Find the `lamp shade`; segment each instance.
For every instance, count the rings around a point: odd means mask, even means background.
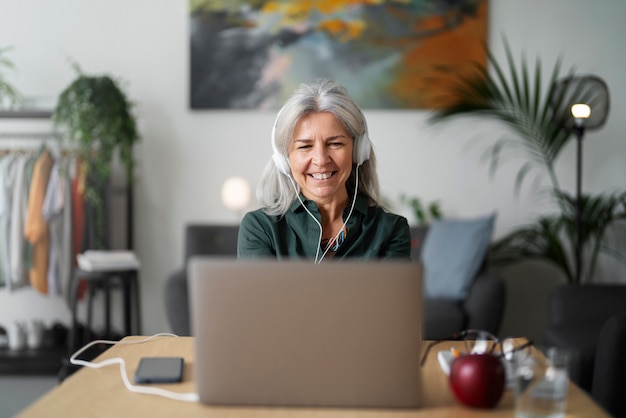
[[[570,129],[580,125],[584,122],[584,129],[594,129],[599,128],[604,125],[608,116],[610,107],[609,92],[607,85],[601,78],[593,75],[572,75],[559,80],[555,84],[550,97],[552,107],[554,111],[555,121],[562,126]],[[576,106],[576,110],[585,111],[585,114],[574,115],[574,106]]]
[[[224,206],[231,210],[240,211],[247,207],[250,201],[251,196],[251,192],[249,184],[244,178],[236,176],[235,177],[231,177],[224,181],[222,188],[221,195]]]

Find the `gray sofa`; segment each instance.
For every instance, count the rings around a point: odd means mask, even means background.
[[[626,349],[626,313],[619,313],[611,316],[602,326],[595,352],[595,360],[592,383],[592,397],[610,413],[617,418],[626,417],[626,403],[623,398],[626,385],[626,357],[624,353]]]
[[[455,332],[468,328],[485,330],[497,335],[501,320],[504,304],[505,293],[503,281],[497,277],[482,271],[474,279],[467,298],[461,301],[438,299],[425,299],[425,339],[439,339],[444,338]],[[213,255],[236,256],[238,226],[201,224],[191,224],[186,226],[184,240],[185,244],[184,253],[185,264],[192,255]],[[173,332],[179,335],[190,335],[189,312],[186,268],[183,266],[166,279],[164,291],[166,314]],[[412,241],[412,260],[419,260],[421,246],[428,232],[427,228],[415,227],[411,229]]]
[[[626,284],[588,284],[580,285],[569,284],[558,286],[551,291],[548,300],[548,323],[544,333],[544,345],[564,348],[570,351],[569,371],[571,380],[589,393],[615,417],[626,417],[626,404],[623,400],[624,388],[626,384],[626,361],[624,355],[626,348]]]

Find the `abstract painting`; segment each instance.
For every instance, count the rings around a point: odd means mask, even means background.
[[[192,109],[278,109],[299,84],[318,78],[329,78],[343,84],[360,107],[379,109],[431,109],[444,103],[446,84],[445,75],[470,71],[476,63],[486,65],[486,52],[488,0],[190,0],[189,18],[190,52],[190,105]]]

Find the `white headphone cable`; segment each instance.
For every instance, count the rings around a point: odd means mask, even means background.
[[[294,189],[296,196],[303,207],[309,215],[317,224],[320,230],[320,234],[319,237],[318,242],[321,242],[323,231],[322,225],[321,224],[310,211],[304,203],[300,197],[300,194],[294,180],[291,175],[287,174],[287,176],[291,183]],[[318,259],[320,247],[321,246],[317,245],[317,250],[316,252],[314,264],[318,263]]]
[[[139,344],[144,343],[156,337],[162,336],[177,337],[177,335],[169,333],[159,333],[141,340],[125,341],[95,340],[89,343],[74,353],[69,360],[71,364],[93,368],[100,368],[116,364],[119,364],[121,377],[125,386],[129,391],[137,393],[156,395],[175,400],[193,402],[197,402],[199,398],[198,394],[193,392],[181,393],[171,391],[156,387],[140,386],[131,384],[126,371],[125,361],[123,358],[117,357],[98,362],[94,362],[78,359],[78,356],[91,347],[97,344]]]
[[[354,193],[351,208],[348,215],[341,228],[335,237],[334,241],[337,242],[340,236],[352,214],[355,204],[358,189],[359,169],[359,165],[357,165],[356,170],[356,181]],[[320,259],[315,264],[320,264],[322,260],[332,246],[332,241],[330,241]],[[320,240],[321,242],[321,237]]]
[[[320,235],[318,241],[321,242],[323,232],[323,228],[321,224],[310,211],[304,203],[300,197],[299,192],[291,175],[287,175],[294,189],[296,196],[301,204],[309,215],[317,224],[320,230]],[[359,164],[356,167],[356,179],[354,193],[350,211],[348,215],[341,228],[335,237],[335,242],[338,238],[345,227],[352,214],[355,204],[358,190],[359,172]],[[318,259],[320,247],[318,244],[314,264],[320,264],[332,245],[328,245],[325,250],[321,257]]]

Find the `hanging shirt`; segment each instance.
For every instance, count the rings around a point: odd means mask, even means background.
[[[10,289],[10,255],[9,236],[11,212],[11,191],[13,182],[12,173],[13,164],[16,156],[13,154],[4,155],[0,160],[0,284],[7,285]]]
[[[62,186],[59,171],[59,165],[56,161],[52,167],[45,194],[42,211],[45,220],[48,224],[49,230],[49,246],[47,276],[48,294],[52,296],[56,296],[61,294],[61,281],[60,272],[63,247],[62,239],[63,237],[63,215],[62,217],[63,205]]]
[[[47,294],[48,288],[47,281],[49,242],[49,228],[42,211],[47,186],[54,161],[48,150],[44,149],[35,162],[30,186],[25,227],[25,237],[33,246],[33,265],[29,273],[30,282],[32,287],[43,294]]]
[[[27,188],[26,173],[28,162],[33,160],[31,155],[21,155],[17,157],[14,166],[14,180],[12,192],[12,196],[11,219],[9,235],[10,261],[10,280],[12,288],[17,288],[27,284],[25,251],[27,244],[24,234],[25,221],[27,206]]]
[[[33,246],[25,237],[26,220],[28,213],[28,204],[30,189],[32,181],[34,165],[39,156],[39,153],[29,157],[25,165],[24,172],[24,182],[26,205],[25,203],[24,226],[20,232],[23,237],[24,242],[23,253],[23,268],[25,272],[25,277],[24,281],[28,284],[30,283],[30,270],[33,265]]]

